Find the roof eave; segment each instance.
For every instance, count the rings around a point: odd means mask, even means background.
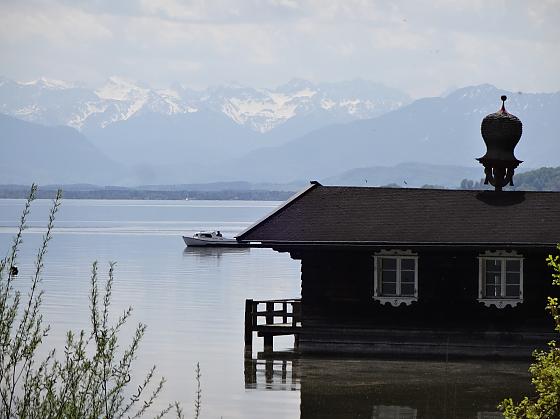
[[[385,246],[398,247],[446,247],[450,246],[459,247],[524,247],[547,248],[555,248],[558,243],[515,242],[425,242],[391,242],[369,241],[278,241],[238,240],[244,243],[259,243],[258,247],[276,247],[280,246],[285,247],[338,247],[342,246],[349,247],[381,247]]]

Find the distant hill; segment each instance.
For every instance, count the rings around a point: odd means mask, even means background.
[[[106,154],[130,168],[133,184],[152,183],[189,183],[231,178],[231,176],[220,172],[221,177],[214,176],[219,173],[223,161],[243,154],[263,144],[259,134],[233,122],[224,114],[208,111],[201,111],[194,113],[163,115],[156,113],[148,113],[112,124],[105,128],[90,129],[85,132],[95,145]]]
[[[328,185],[355,186],[378,186],[393,185],[403,187],[421,187],[425,185],[437,185],[450,188],[456,188],[463,178],[472,179],[483,174],[483,167],[469,167],[445,165],[439,165],[409,162],[411,163],[403,163],[390,167],[382,166],[353,169],[342,173],[336,176],[328,177],[321,181]]]
[[[515,189],[520,190],[552,191],[560,191],[560,166],[558,167],[545,167],[515,175],[514,179],[515,185]]]
[[[0,178],[2,184],[39,182],[43,183],[86,182],[120,183],[124,176],[124,172],[121,167],[96,148],[80,133],[70,127],[49,127],[20,120],[0,114],[0,141],[2,152],[0,159]]]

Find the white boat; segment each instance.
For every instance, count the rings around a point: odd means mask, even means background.
[[[239,243],[233,238],[227,238],[223,237],[220,231],[212,231],[210,232],[200,232],[195,234],[191,237],[183,236],[183,240],[187,246],[192,247],[212,246],[233,247],[244,246],[243,244]]]

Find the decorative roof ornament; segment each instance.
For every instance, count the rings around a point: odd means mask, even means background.
[[[513,186],[513,179],[514,171],[522,161],[518,160],[514,154],[514,149],[522,136],[522,123],[517,117],[507,112],[505,108],[506,95],[501,96],[502,106],[498,112],[487,115],[483,120],[481,126],[481,133],[487,148],[486,154],[482,157],[477,159],[484,167],[485,175],[485,179],[484,184],[490,184],[494,187],[496,191],[501,191],[504,186],[508,185]]]

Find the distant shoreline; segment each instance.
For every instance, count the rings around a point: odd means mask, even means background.
[[[111,188],[89,189],[80,190],[74,189],[65,189],[62,185],[63,197],[67,199],[95,199],[118,200],[226,200],[282,201],[287,199],[295,193],[291,191],[253,190],[229,190],[207,191],[175,190],[149,190],[130,188]],[[22,199],[27,197],[29,193],[29,187],[10,185],[0,185],[0,199]],[[56,193],[56,188],[50,187],[39,188],[37,194],[37,198],[42,199],[49,199],[54,197]]]

